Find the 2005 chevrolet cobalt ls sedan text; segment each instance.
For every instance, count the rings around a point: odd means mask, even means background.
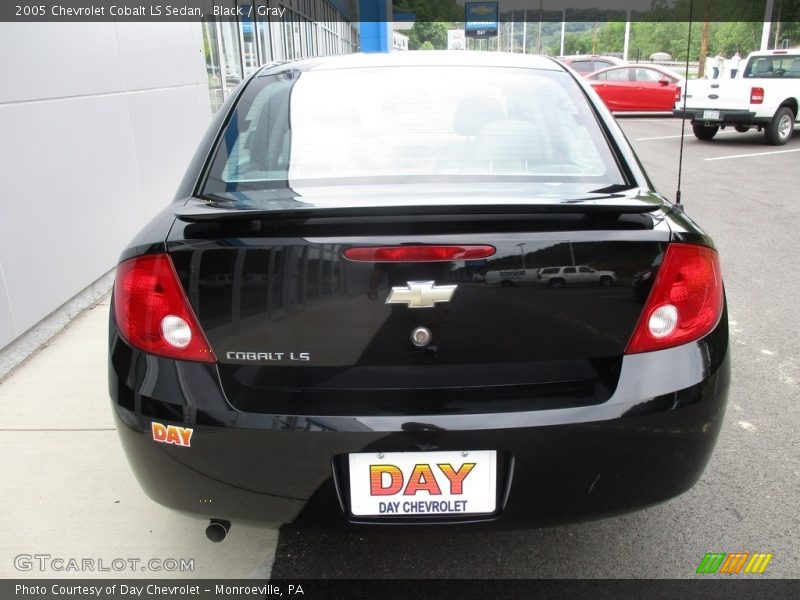
[[[134,239],[120,259],[111,313],[110,391],[120,436],[134,473],[149,496],[167,507],[212,518],[208,536],[220,540],[234,519],[331,526],[491,523],[500,526],[538,526],[608,516],[662,502],[689,489],[703,473],[721,426],[730,381],[728,326],[718,257],[710,238],[682,212],[656,193],[616,123],[588,85],[549,58],[490,53],[415,52],[313,59],[264,67],[242,84],[216,116],[173,202]],[[546,285],[534,273],[571,264],[578,270],[566,285]],[[614,273],[608,285],[579,281],[582,269]],[[531,273],[503,285],[491,284],[486,272]]]

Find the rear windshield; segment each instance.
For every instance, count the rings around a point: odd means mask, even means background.
[[[625,184],[601,129],[581,90],[566,72],[514,68],[438,67],[395,67],[296,72],[257,77],[248,86],[222,136],[201,192],[207,195],[346,183],[454,181],[530,180],[540,182],[585,183],[594,188]]]
[[[769,56],[753,57],[749,60],[744,73],[744,78],[800,78],[800,56],[774,55],[776,56]]]
[[[591,60],[588,59],[584,60],[574,60],[567,64],[576,71],[583,74],[587,74],[607,67],[614,66],[614,63],[603,60]]]

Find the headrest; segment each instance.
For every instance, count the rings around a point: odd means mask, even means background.
[[[501,121],[505,119],[505,115],[503,107],[499,100],[495,98],[474,96],[476,97],[467,97],[460,101],[455,115],[454,128],[455,132],[461,135],[470,136],[477,136],[485,124],[495,121]]]

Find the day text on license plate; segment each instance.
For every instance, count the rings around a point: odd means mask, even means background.
[[[362,453],[349,455],[349,470],[351,509],[352,514],[358,516],[445,515],[491,513],[496,510],[497,482],[496,474],[497,454],[495,450],[473,451],[400,452],[390,453]]]
[[[720,111],[712,110],[705,110],[703,113],[703,119],[706,120],[719,120],[720,115]]]

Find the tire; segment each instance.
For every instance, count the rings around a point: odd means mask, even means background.
[[[772,145],[784,145],[791,137],[793,132],[795,116],[789,107],[784,106],[780,106],[770,122],[765,129],[765,139],[767,144]]]
[[[607,276],[603,276],[600,280],[600,285],[604,287],[610,287],[613,283],[613,281],[611,277]]]
[[[719,129],[719,126],[712,126],[708,127],[698,124],[693,124],[692,126],[693,132],[696,138],[705,141],[709,141],[715,136]]]
[[[741,125],[737,125],[736,124],[735,129],[737,132],[744,133],[750,130],[750,126]]]
[[[551,288],[559,289],[565,287],[566,283],[564,279],[558,278],[554,278],[556,279],[550,279],[549,284]]]
[[[511,287],[515,287],[515,285],[512,281],[508,280],[504,280],[500,282],[501,287],[507,288]]]

